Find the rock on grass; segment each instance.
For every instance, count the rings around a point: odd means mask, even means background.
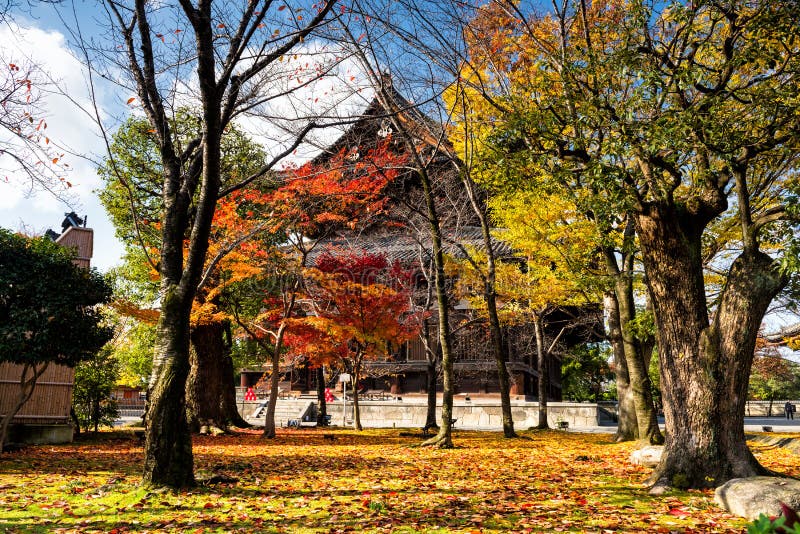
[[[759,476],[755,477],[733,479],[716,489],[715,500],[722,508],[733,514],[753,520],[758,518],[762,513],[768,516],[777,516],[781,513],[780,502],[784,503],[794,509],[800,508],[800,480],[775,477]]]

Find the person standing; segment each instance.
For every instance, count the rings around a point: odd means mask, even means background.
[[[788,401],[784,404],[784,408],[785,416],[787,420],[791,418],[793,418],[793,410],[792,412],[793,405]]]

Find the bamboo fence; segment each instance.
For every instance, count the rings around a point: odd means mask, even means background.
[[[74,381],[74,369],[68,367],[51,364],[39,379],[31,397],[23,406],[13,419],[12,423],[33,424],[62,424],[69,423],[72,392]],[[7,363],[1,363],[0,368],[0,416],[4,416],[16,404],[20,391],[19,382],[23,367],[19,365]]]

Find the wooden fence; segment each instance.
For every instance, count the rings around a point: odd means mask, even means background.
[[[74,381],[74,369],[68,367],[51,364],[38,380],[31,398],[23,406],[13,419],[13,423],[36,424],[70,424],[70,411]],[[88,227],[64,227],[64,232],[56,239],[56,243],[66,247],[75,249],[76,256],[72,263],[84,268],[89,268],[93,250],[93,230]],[[0,363],[0,416],[5,415],[15,406],[20,392],[19,381],[23,370],[23,366],[7,363]],[[58,287],[52,289],[58,292]]]
[[[38,424],[62,424],[69,423],[72,392],[74,381],[74,369],[68,367],[51,364],[38,380],[32,396],[14,417],[13,423]],[[0,366],[0,415],[4,415],[16,404],[20,391],[19,382],[22,371],[22,366],[3,362]]]

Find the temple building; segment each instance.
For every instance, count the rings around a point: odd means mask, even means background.
[[[443,235],[445,253],[454,260],[464,259],[468,249],[484,249],[480,225],[452,160],[454,155],[440,125],[424,115],[395,90],[388,76],[383,76],[383,99],[376,96],[345,132],[313,160],[314,165],[323,166],[335,159],[338,166],[344,160],[355,176],[366,168],[365,159],[377,147],[387,147],[402,157],[408,146],[392,125],[399,124],[414,141],[414,149],[427,164]],[[432,248],[422,187],[417,173],[410,164],[386,188],[387,201],[382,211],[353,226],[343,225],[333,229],[313,249],[306,260],[310,266],[325,252],[347,251],[383,255],[391,263],[396,261],[425,273],[431,273]],[[453,332],[454,368],[457,393],[477,395],[499,393],[496,362],[490,348],[488,327],[465,302],[451,294],[450,320]],[[387,348],[386,358],[365,362],[361,390],[396,395],[426,392],[428,372],[439,372],[431,365],[440,363],[437,348],[438,333],[434,321],[427,332],[408,342]],[[538,379],[536,347],[533,324],[505,327],[504,341],[508,356],[507,366],[511,381],[511,395],[532,400],[537,394]],[[560,346],[567,347],[598,337],[597,330],[602,331],[602,318],[598,308],[557,309],[549,316],[545,330],[551,340],[561,332]],[[283,389],[298,392],[316,392],[317,373],[306,368],[301,359],[293,366],[284,368]],[[548,364],[550,400],[561,400],[561,363],[557,350]],[[431,312],[435,311],[435,300],[429,297],[427,276],[421,275],[414,294],[414,304]],[[499,261],[524,263],[504,241],[494,238],[493,249]],[[255,369],[243,372],[241,386],[254,386],[264,370]],[[329,387],[336,383],[335,374],[328,373]],[[390,99],[394,116],[383,103]],[[437,388],[442,388],[439,376]]]

